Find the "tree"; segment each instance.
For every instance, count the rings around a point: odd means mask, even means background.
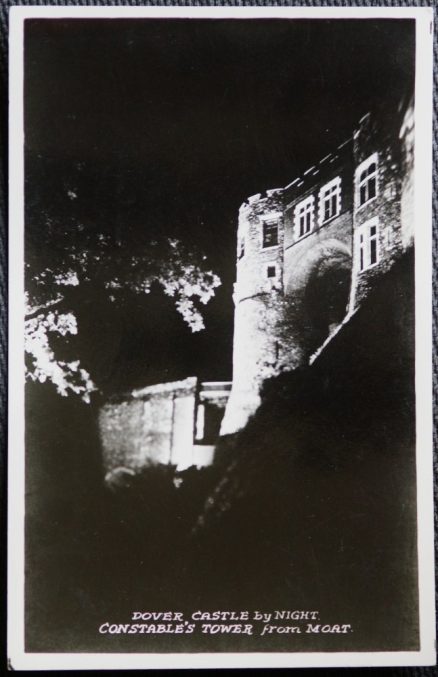
[[[157,286],[167,296],[172,298],[175,308],[192,332],[200,332],[204,327],[202,306],[208,303],[221,283],[219,277],[206,266],[206,259],[191,242],[185,245],[180,238],[172,236],[172,229],[120,227],[120,215],[109,224],[91,223],[82,209],[75,208],[79,191],[76,187],[83,169],[79,164],[75,172],[63,173],[58,177],[54,171],[49,172],[45,188],[49,196],[32,190],[31,183],[28,191],[26,236],[26,316],[25,325],[26,377],[34,381],[51,381],[61,396],[74,393],[89,403],[91,393],[99,388],[91,372],[81,363],[81,356],[64,349],[70,344],[70,337],[79,335],[78,312],[81,300],[91,295],[101,302],[119,306],[125,304],[128,297],[148,295]]]

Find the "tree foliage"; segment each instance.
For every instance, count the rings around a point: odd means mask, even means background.
[[[58,178],[53,171],[49,173],[45,186],[47,194],[52,187],[51,199],[44,191],[40,194],[29,188],[26,215],[26,317],[25,326],[26,374],[29,379],[42,382],[51,380],[60,395],[76,394],[88,403],[91,394],[97,387],[93,374],[82,365],[80,353],[72,359],[62,359],[62,342],[67,343],[79,333],[78,306],[83,298],[94,298],[113,307],[120,307],[127,303],[127,298],[147,296],[156,288],[172,300],[175,308],[192,332],[200,332],[204,327],[202,309],[212,298],[221,282],[219,277],[208,267],[206,258],[193,243],[174,236],[175,228],[144,224],[142,228],[129,226],[120,227],[120,215],[106,223],[92,223],[79,199],[80,191],[77,187],[82,169],[80,164],[66,181],[64,173]]]

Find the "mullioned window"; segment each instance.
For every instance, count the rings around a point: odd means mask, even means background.
[[[263,232],[262,247],[265,248],[273,247],[278,245],[278,226],[277,222],[263,221]]]
[[[314,202],[314,196],[310,196],[296,205],[294,215],[294,225],[295,239],[299,239],[311,232],[314,228],[314,213],[315,209]]]
[[[320,225],[340,214],[341,210],[341,177],[337,177],[324,185],[319,192],[319,225]]]
[[[376,152],[358,166],[355,173],[356,193],[356,209],[358,209],[372,200],[378,195],[378,157]]]
[[[379,262],[379,244],[378,240],[379,236],[379,226],[377,216],[358,227],[356,234],[358,263],[359,272],[369,269]]]

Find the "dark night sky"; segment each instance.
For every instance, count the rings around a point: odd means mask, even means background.
[[[207,311],[207,330],[186,345],[199,356],[200,374],[205,378],[230,378],[232,323],[231,287],[234,277],[236,224],[239,205],[250,194],[286,184],[346,138],[362,115],[383,100],[396,102],[412,84],[414,52],[414,22],[398,20],[250,20],[29,20],[26,27],[25,72],[26,145],[29,183],[50,201],[53,196],[53,179],[62,177],[64,193],[58,207],[60,219],[72,208],[66,194],[69,188],[77,192],[76,212],[81,221],[102,230],[130,225],[133,234],[172,224],[172,230],[188,243],[196,242],[207,254],[212,268],[222,277],[223,287]],[[134,353],[137,366],[142,362],[142,330],[133,318],[117,352],[118,363],[126,365]],[[32,157],[47,163],[44,176],[32,172]],[[70,168],[81,166],[81,182]]]

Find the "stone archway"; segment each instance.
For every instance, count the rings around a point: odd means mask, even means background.
[[[307,360],[322,344],[334,328],[341,323],[347,312],[350,294],[352,265],[351,252],[347,245],[335,239],[330,239],[312,246],[295,261],[286,282],[286,298],[289,307],[285,313],[289,316],[287,322],[295,344],[299,345],[303,361]]]
[[[323,262],[321,266],[313,271],[304,290],[303,299],[303,309],[308,322],[308,352],[311,354],[319,348],[334,328],[341,323],[346,314],[350,291],[351,275],[351,266],[348,260],[334,262],[334,261]]]

